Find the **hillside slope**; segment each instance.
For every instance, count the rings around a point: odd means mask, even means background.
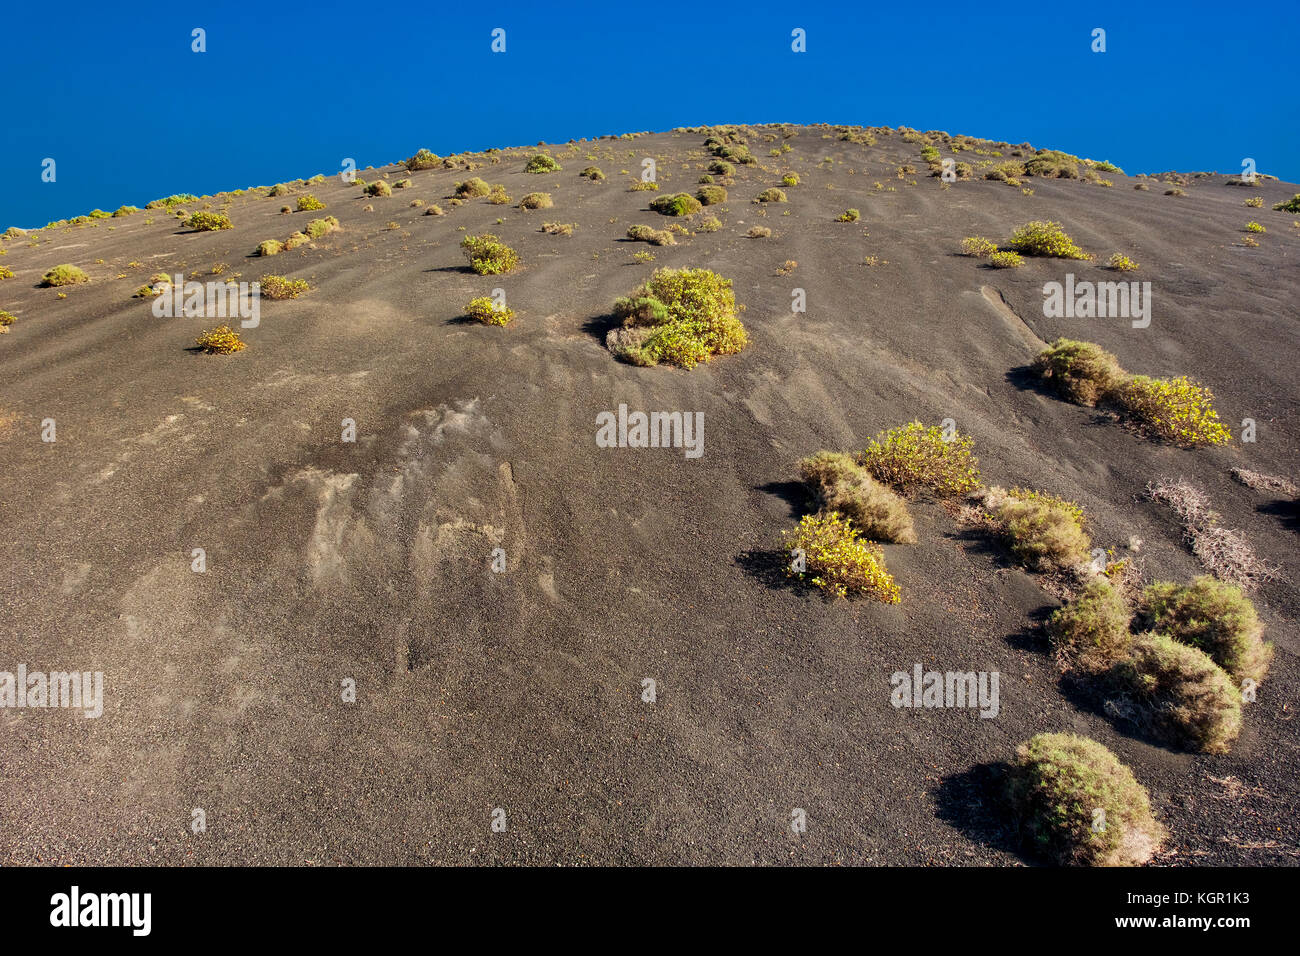
[[[1071,730],[1101,740],[1135,771],[1172,835],[1157,863],[1295,865],[1300,854],[1296,508],[1232,481],[1232,467],[1300,479],[1297,227],[1273,207],[1300,187],[1270,180],[1245,189],[1220,176],[1188,177],[1182,198],[1157,181],[1104,172],[1112,186],[1067,179],[981,180],[993,143],[941,154],[972,164],[976,178],[949,186],[928,175],[915,137],[877,129],[874,145],[839,138],[839,127],[742,129],[758,164],[736,168],[716,233],[697,230],[666,247],[625,240],[629,225],[668,226],[647,201],[694,185],[712,160],[699,129],[459,157],[458,168],[360,170],[362,180],[412,181],[383,198],[333,177],[280,198],[251,193],[184,204],[227,208],[234,229],[191,233],[163,208],[5,240],[0,305],[17,319],[0,341],[0,442],[6,483],[0,513],[0,669],[103,671],[103,717],[45,710],[0,710],[0,863],[1023,863],[989,798],[991,768],[1037,731]],[[780,580],[779,534],[808,509],[794,465],[818,449],[859,450],[883,428],[950,418],[973,439],[986,482],[1040,488],[1081,503],[1097,544],[1120,552],[1137,536],[1146,577],[1185,580],[1201,571],[1170,511],[1141,497],[1148,480],[1184,476],[1281,572],[1255,596],[1278,657],[1229,755],[1177,753],[1125,728],[1062,687],[1040,621],[1057,602],[1043,582],[926,499],[913,503],[919,543],[884,547],[903,602],[828,601]],[[1194,452],[1160,444],[1039,389],[1024,371],[1043,343],[1062,336],[1097,341],[1133,372],[1191,376],[1211,387],[1233,442]],[[688,371],[621,364],[604,347],[613,303],[661,267],[708,267],[733,281],[750,345]],[[156,318],[135,291],[154,271],[211,277],[275,275],[309,280],[301,299],[264,302],[245,351],[224,357],[191,350],[209,318]],[[1116,277],[1102,266],[1118,250],[1153,284],[1153,320],[1044,318],[1044,282]],[[1001,673],[1000,714],[892,708],[889,674],[914,667]],[[618,408],[704,412],[704,451],[597,448],[595,416]],[[1031,259],[1020,269],[993,270],[960,252],[963,236],[1006,237],[1026,220],[1057,220],[1096,262]],[[470,273],[458,242],[488,231],[518,249],[523,267],[506,277]],[[502,287],[519,318],[503,329],[466,322],[465,303]],[[337,216],[341,230],[269,259],[251,253],[322,215]],[[503,185],[513,204],[446,199],[470,175]],[[89,284],[39,289],[42,274],[61,262],[85,268]],[[800,174],[785,203],[751,202],[789,170]],[[660,192],[630,191],[645,157],[656,158]],[[523,166],[539,150],[556,156],[562,170],[530,175]],[[550,192],[554,208],[525,212],[514,205],[529,191]],[[310,191],[327,209],[280,214]],[[1241,245],[1249,219],[1266,224],[1257,248]],[[1243,417],[1258,422],[1256,443],[1236,441]],[[576,223],[571,237],[543,233],[542,222]],[[807,810],[807,833],[791,833],[791,808]],[[791,313],[792,289],[806,290],[807,313]],[[207,831],[191,833],[193,809],[205,810]],[[356,421],[356,443],[340,441],[344,419]],[[206,552],[206,573],[190,570],[194,548]],[[491,572],[494,547],[505,550],[506,572]],[[41,441],[43,420],[56,420],[57,441]]]

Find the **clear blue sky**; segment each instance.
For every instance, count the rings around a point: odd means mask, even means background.
[[[363,166],[401,160],[423,146],[440,153],[711,123],[785,121],[918,127],[1057,148],[1121,165],[1129,173],[1176,169],[1239,172],[1243,157],[1253,157],[1260,171],[1300,181],[1300,2],[949,4],[716,4],[661,2],[446,4],[344,4],[132,2],[9,3],[0,35],[4,126],[0,225],[31,225],[180,192],[206,193],[337,171],[344,156]],[[1092,28],[1107,29],[1107,53],[1090,52]],[[42,183],[40,165],[47,156],[57,161],[57,182]],[[506,54],[489,51],[492,28],[506,29]],[[192,28],[206,29],[207,53],[191,53]],[[807,32],[807,53],[791,53],[791,30]]]

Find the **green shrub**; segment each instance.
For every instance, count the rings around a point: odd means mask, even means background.
[[[280,253],[283,248],[283,244],[279,241],[273,239],[264,241],[259,244],[256,253],[259,256],[272,256]]]
[[[1238,682],[1248,678],[1259,682],[1265,676],[1273,656],[1273,646],[1261,640],[1263,627],[1252,603],[1237,586],[1203,574],[1184,587],[1172,582],[1157,582],[1144,589],[1141,605],[1142,624],[1149,629],[1204,652]]]
[[[979,487],[978,461],[972,456],[973,442],[968,436],[956,436],[945,442],[943,431],[937,427],[927,427],[916,421],[879,434],[868,445],[860,457],[860,462],[874,478],[906,494],[925,489],[941,497],[960,495]]]
[[[1043,733],[1020,745],[1007,782],[1007,793],[1018,819],[1021,836],[1033,851],[1059,865],[1082,866],[1134,866],[1149,862],[1167,835],[1151,812],[1149,795],[1125,765],[1104,745],[1084,737],[1063,733]]]
[[[186,203],[197,201],[198,197],[191,194],[176,194],[165,198],[154,200],[146,205],[146,209],[169,208]]]
[[[544,154],[536,154],[529,159],[524,171],[528,173],[542,173],[558,171],[562,169],[561,165],[553,158]]]
[[[89,282],[89,277],[81,268],[68,264],[61,264],[47,271],[42,278],[41,285],[47,287],[57,287]]]
[[[1024,260],[1017,252],[1009,251],[995,251],[989,255],[989,263],[991,267],[1000,269],[1005,268],[1015,268],[1023,266]]]
[[[658,191],[660,187],[658,183],[653,181],[637,181],[631,186],[629,191]]]
[[[295,232],[286,239],[283,245],[284,251],[289,251],[301,246],[308,244],[311,240],[309,236],[302,232]]]
[[[675,239],[672,233],[665,230],[657,230],[645,225],[632,225],[627,231],[627,238],[636,241],[642,241],[657,245],[675,245]]]
[[[455,184],[453,192],[454,196],[461,199],[477,198],[488,196],[491,192],[491,186],[485,181],[477,176]]]
[[[309,221],[304,231],[312,239],[320,238],[328,233],[338,230],[340,226],[338,218],[331,216]]]
[[[709,164],[708,170],[712,173],[722,176],[727,177],[734,175],[735,168],[732,163],[721,160],[716,160]]]
[[[1124,255],[1117,252],[1112,255],[1108,261],[1108,266],[1112,269],[1119,271],[1135,271],[1139,268],[1138,264]]]
[[[996,243],[984,237],[968,237],[963,240],[962,248],[965,255],[976,257],[988,257],[997,252],[998,248]]]
[[[699,212],[702,208],[702,202],[685,193],[678,193],[673,195],[657,197],[648,204],[650,209],[666,216],[688,216]]]
[[[298,198],[297,203],[297,211],[301,212],[306,211],[315,211],[327,208],[326,204],[311,194],[306,194]]]
[[[185,223],[187,227],[197,231],[214,231],[233,228],[233,225],[228,217],[222,214],[201,211],[193,213]]]
[[[1130,627],[1133,615],[1121,593],[1105,577],[1097,577],[1088,582],[1070,602],[1053,612],[1047,623],[1047,632],[1052,639],[1059,659],[1067,665],[1077,665],[1086,672],[1096,674],[1106,670],[1127,656],[1132,642]]]
[[[1295,214],[1300,212],[1300,193],[1297,193],[1290,199],[1274,205],[1272,209],[1276,211],[1282,211]]]
[[[1016,489],[1007,492],[994,487],[989,493],[990,508],[1000,525],[1012,553],[1034,569],[1045,570],[1070,568],[1087,562],[1091,541],[1083,528],[1082,513],[1076,504],[1041,493]]]
[[[1263,197],[1259,196],[1254,196],[1244,201],[1243,205],[1252,208],[1262,208],[1263,204]]]
[[[405,166],[408,171],[424,170],[437,167],[442,165],[442,159],[426,148],[420,148],[414,156],[405,161]]]
[[[1011,159],[995,165],[985,172],[985,179],[989,180],[1006,182],[1016,185],[1019,178],[1026,175],[1025,165]]]
[[[615,316],[623,321],[623,328],[610,333],[606,343],[616,356],[633,364],[648,365],[666,363],[689,369],[713,356],[738,352],[747,344],[747,333],[739,319],[731,281],[707,269],[672,269],[660,268],[630,297],[616,303]],[[644,300],[653,300],[664,307],[662,312],[653,304]]]
[[[1186,749],[1210,753],[1225,753],[1239,732],[1241,724],[1241,694],[1226,673],[1203,651],[1177,642],[1165,635],[1147,633],[1135,637],[1128,657],[1117,662],[1106,675],[1102,689],[1108,696],[1111,710],[1122,715],[1165,742]]]
[[[491,188],[487,196],[488,202],[492,204],[504,205],[512,202],[503,184],[494,184]]]
[[[1125,375],[1115,356],[1093,343],[1059,338],[1036,357],[1033,368],[1066,399],[1077,404],[1090,407],[1109,394],[1124,380]]]
[[[900,590],[887,569],[880,549],[860,539],[858,533],[843,516],[833,512],[829,514],[805,515],[794,532],[783,532],[786,548],[791,552],[802,552],[806,570],[799,571],[790,566],[786,573],[806,581],[838,597],[846,597],[849,593],[866,596],[884,603],[900,603]]]
[[[7,333],[11,325],[16,321],[16,317],[4,310],[0,310],[0,333]]]
[[[1164,380],[1135,374],[1116,389],[1115,396],[1120,405],[1144,428],[1159,438],[1184,447],[1193,447],[1226,444],[1230,439],[1230,434],[1220,421],[1213,405],[1213,392],[1184,376]]]
[[[202,332],[196,340],[196,345],[209,354],[231,354],[247,347],[245,343],[239,338],[238,332],[224,325],[215,329]]]
[[[400,189],[409,188],[412,184],[412,180],[408,178],[404,178],[394,182],[391,188]]]
[[[1255,233],[1262,233],[1266,232],[1265,227],[1256,221],[1251,221],[1246,223],[1244,230]]]
[[[724,187],[716,185],[704,185],[696,192],[696,197],[702,205],[706,206],[719,204],[727,201],[728,195],[727,191]]]
[[[855,208],[849,208],[837,217],[835,221],[842,222],[856,222],[860,220],[860,211]]]
[[[386,197],[391,195],[391,188],[387,182],[381,179],[368,184],[363,190],[366,195]]]
[[[519,264],[519,257],[517,252],[500,241],[497,236],[489,234],[463,237],[460,245],[465,252],[473,271],[481,275],[505,274],[513,270]]]
[[[289,279],[283,276],[275,275],[268,275],[261,278],[259,283],[261,294],[273,300],[294,299],[311,290],[307,280],[297,279]]]
[[[292,186],[285,183],[273,185],[267,193],[268,197],[278,197],[292,193]]]
[[[580,175],[594,181],[601,181],[607,178],[605,175],[598,167],[590,166],[583,170]]]
[[[553,202],[550,194],[542,192],[534,192],[526,195],[522,198],[519,204],[519,209],[530,210],[548,208],[553,208]]]
[[[497,309],[494,300],[488,297],[476,297],[470,301],[466,309],[466,314],[483,324],[504,327],[512,321],[515,315],[514,311],[508,308]]]
[[[1087,260],[1092,256],[1083,252],[1063,230],[1058,223],[1047,221],[1031,221],[1020,227],[1014,232],[1009,242],[1010,247],[1025,255],[1033,256]]]
[[[799,462],[800,479],[815,492],[820,508],[841,513],[869,540],[899,543],[915,543],[917,539],[912,520],[904,500],[890,489],[874,480],[868,472],[847,454],[824,451]]]
[[[1055,150],[1039,150],[1034,157],[1027,160],[1024,164],[1024,171],[1026,175],[1044,178],[1059,178],[1078,179],[1078,158]]]
[[[760,193],[753,202],[762,203],[766,203],[770,202],[781,203],[787,202],[787,196],[783,190],[776,188],[768,188]]]
[[[129,205],[123,205],[113,212],[113,217],[124,217],[140,211],[139,208]]]
[[[782,185],[786,187],[791,187],[799,185],[801,181],[799,175],[794,172],[783,174],[782,181]]]
[[[715,216],[710,215],[700,219],[696,225],[696,229],[701,232],[715,232],[719,230],[722,224],[720,220]]]

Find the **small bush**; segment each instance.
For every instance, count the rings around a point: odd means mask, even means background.
[[[1024,175],[1046,178],[1059,178],[1078,179],[1078,158],[1055,150],[1039,150],[1035,156],[1024,162]]]
[[[400,189],[409,188],[412,184],[412,180],[408,178],[404,178],[394,182],[392,186],[393,189]]]
[[[306,211],[315,211],[327,208],[326,204],[311,194],[306,194],[298,198],[297,203],[297,211],[301,212]]]
[[[268,275],[260,278],[260,290],[262,295],[274,300],[295,299],[310,290],[310,285],[306,280],[298,279],[289,279],[283,276],[275,275]]]
[[[1007,782],[1007,794],[1018,818],[1021,835],[1033,851],[1059,865],[1086,866],[1136,866],[1150,861],[1167,835],[1152,813],[1149,796],[1130,771],[1111,751],[1096,741],[1068,733],[1043,733],[1020,745]]]
[[[442,159],[426,148],[421,148],[415,155],[405,161],[405,166],[408,171],[424,170],[437,167],[442,165]]]
[[[577,228],[577,223],[567,223],[549,222],[543,224],[542,231],[548,234],[554,235],[571,236]]]
[[[727,201],[728,195],[727,191],[724,187],[716,185],[704,185],[696,192],[696,197],[702,205],[706,206],[719,204]]]
[[[675,245],[675,239],[672,233],[665,230],[658,230],[645,225],[632,225],[627,231],[626,235],[630,240],[648,242],[655,245]]]
[[[1164,196],[1183,197],[1187,195],[1183,189],[1176,187],[1165,190]]]
[[[381,179],[368,184],[364,189],[365,195],[385,197],[391,196],[392,189],[387,182]]]
[[[1260,196],[1254,196],[1244,201],[1243,205],[1252,208],[1262,208],[1263,204],[1263,198]]]
[[[1290,199],[1274,205],[1272,209],[1276,211],[1281,211],[1295,214],[1300,213],[1300,193],[1297,193]]]
[[[722,224],[718,218],[712,215],[701,218],[696,225],[696,229],[701,232],[716,232],[721,228]]]
[[[1256,221],[1248,221],[1244,227],[1246,231],[1254,233],[1262,233],[1266,232],[1265,227]]]
[[[526,195],[522,198],[519,204],[519,209],[530,210],[548,208],[553,208],[553,202],[550,194],[542,192],[534,192]]]
[[[1087,561],[1091,542],[1083,528],[1082,513],[1077,505],[1042,493],[1012,489],[1009,493],[993,487],[989,493],[990,508],[1000,525],[1012,553],[1032,568],[1040,570],[1063,569],[1074,567]]]
[[[492,204],[504,205],[512,202],[504,186],[500,184],[497,184],[492,186],[487,196],[488,202]]]
[[[1086,672],[1095,674],[1105,671],[1127,655],[1132,642],[1130,627],[1133,615],[1121,593],[1103,576],[1092,580],[1067,604],[1053,612],[1047,623],[1047,632],[1052,639],[1059,659],[1066,666],[1078,665]]]
[[[278,197],[290,194],[292,191],[292,186],[286,183],[273,185],[267,193],[268,197]]]
[[[47,287],[57,287],[89,282],[90,278],[81,268],[68,264],[64,264],[53,267],[45,273],[42,278],[41,285]]]
[[[1263,628],[1253,604],[1237,586],[1203,574],[1184,587],[1172,582],[1156,582],[1145,589],[1142,595],[1141,609],[1143,626],[1154,632],[1166,635],[1179,642],[1203,651],[1238,682],[1248,678],[1259,682],[1264,678],[1273,656],[1273,646],[1261,640]]]
[[[462,239],[461,246],[470,262],[472,270],[481,275],[505,274],[513,270],[519,264],[519,257],[517,252],[502,242],[495,235],[484,234],[476,236],[467,236]]]
[[[994,268],[1000,269],[1005,268],[1015,268],[1023,266],[1024,260],[1018,253],[1009,250],[992,252],[989,256],[989,265]]]
[[[739,319],[731,281],[707,269],[672,269],[660,268],[630,297],[616,302],[615,317],[622,320],[623,328],[610,333],[606,343],[617,357],[634,364],[649,366],[666,363],[689,369],[713,356],[738,352],[748,343],[747,333]]]
[[[124,217],[140,211],[138,207],[127,205],[123,205],[113,212],[113,217]]]
[[[309,244],[312,239],[303,232],[295,232],[286,239],[283,245],[284,251],[290,251],[301,246]]]
[[[228,217],[222,214],[201,211],[193,213],[185,223],[187,227],[196,231],[214,231],[233,228],[233,225]]]
[[[702,208],[702,203],[695,198],[685,193],[678,193],[673,195],[657,197],[649,203],[649,208],[654,211],[666,216],[688,216],[699,212]]]
[[[752,239],[763,238],[768,238],[773,234],[770,228],[762,226],[754,226],[748,231],[747,236]]]
[[[1051,221],[1031,221],[1018,228],[1011,237],[1009,244],[1013,249],[1027,256],[1033,256],[1087,260],[1092,257],[1083,252],[1063,230],[1059,224]]]
[[[561,165],[553,158],[544,154],[536,154],[530,158],[525,167],[525,172],[538,174],[542,173],[558,171],[562,169]]]
[[[917,539],[912,520],[904,500],[891,490],[873,479],[868,472],[847,454],[824,451],[799,462],[800,479],[811,487],[818,499],[820,508],[841,513],[869,540],[899,543],[915,543]]]
[[[653,181],[637,181],[631,186],[629,191],[658,191],[660,187],[658,183]]]
[[[1210,753],[1225,753],[1241,729],[1241,694],[1226,673],[1203,651],[1179,643],[1164,635],[1147,633],[1135,637],[1128,657],[1116,663],[1106,675],[1101,689],[1110,697],[1108,710],[1124,717],[1166,742],[1185,749]]]
[[[1119,271],[1135,271],[1139,268],[1138,264],[1126,256],[1117,252],[1112,255],[1108,261],[1108,266],[1112,269]]]
[[[860,211],[855,208],[850,208],[836,217],[836,222],[856,222],[860,220]]]
[[[488,297],[478,297],[471,300],[466,309],[467,315],[483,324],[504,327],[512,321],[515,315],[514,311],[508,308],[497,309],[494,300]]]
[[[273,240],[266,240],[259,244],[256,253],[259,256],[270,256],[278,254],[283,250],[283,245],[280,241],[272,239]]]
[[[1185,447],[1192,447],[1224,444],[1230,440],[1230,434],[1220,421],[1213,405],[1213,394],[1209,389],[1183,376],[1167,379],[1137,375],[1131,377],[1116,389],[1115,395],[1118,402],[1140,425],[1158,437]]]
[[[454,196],[461,199],[477,198],[487,196],[491,193],[491,186],[485,181],[477,176],[455,184],[453,192]]]
[[[598,167],[590,166],[583,170],[580,175],[594,181],[601,181],[607,178],[605,175]]]
[[[801,181],[799,175],[793,171],[782,176],[782,185],[786,187],[791,187],[799,185]]]
[[[1125,376],[1115,356],[1093,343],[1059,338],[1038,355],[1034,363],[1035,370],[1052,384],[1061,396],[1077,404],[1091,407],[1114,390]]]
[[[11,325],[16,321],[16,317],[4,310],[0,310],[0,333],[7,333]]]
[[[440,206],[435,203],[427,208],[424,214],[427,216],[440,216],[444,215],[444,212]]]
[[[874,478],[906,494],[925,489],[941,497],[960,495],[979,487],[978,461],[972,455],[973,443],[968,436],[956,436],[945,442],[943,431],[934,426],[928,428],[917,421],[879,434],[868,445],[860,457],[860,462]]]
[[[766,203],[770,202],[777,203],[782,203],[787,202],[787,198],[786,194],[783,190],[776,188],[768,188],[763,191],[755,198],[754,202],[761,203]]]
[[[12,279],[14,277],[14,273],[6,267],[0,266],[0,280]]]
[[[880,549],[860,539],[858,533],[843,516],[833,513],[804,516],[795,531],[783,533],[787,550],[803,552],[806,570],[801,572],[791,569],[786,572],[839,597],[845,597],[850,593],[863,595],[885,603],[900,603],[900,591],[887,569]]]
[[[987,258],[999,250],[996,243],[986,238],[977,236],[965,238],[962,243],[963,253],[968,256]]]
[[[313,239],[319,238],[340,228],[339,220],[335,217],[331,216],[309,221],[304,230],[307,235]]]
[[[224,325],[215,329],[203,332],[196,340],[196,345],[209,354],[231,354],[247,347],[245,343],[240,339],[238,332]]]
[[[711,162],[708,168],[710,172],[720,176],[729,177],[733,175],[735,170],[733,164],[724,160],[716,160]]]

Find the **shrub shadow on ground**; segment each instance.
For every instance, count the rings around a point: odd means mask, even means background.
[[[968,770],[943,778],[933,792],[937,816],[971,840],[987,847],[1017,856],[1028,862],[1037,862],[1024,854],[1020,839],[1018,824],[1013,810],[1005,797],[1005,786],[1012,767],[1006,762],[976,764]]]

